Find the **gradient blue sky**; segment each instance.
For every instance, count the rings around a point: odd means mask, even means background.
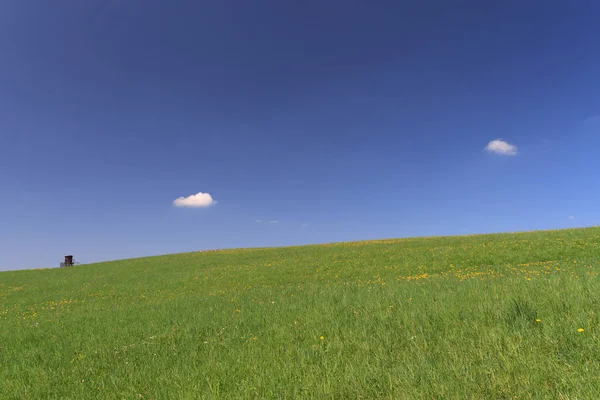
[[[49,2],[23,0],[0,3],[0,270],[57,266],[65,253],[85,262],[205,249],[245,246],[270,246],[393,237],[510,231],[594,225],[600,221],[600,22],[599,1],[410,1],[148,1],[73,1]],[[200,192],[210,193],[218,203],[206,208],[175,208],[173,200]],[[516,156],[500,155],[483,150],[495,138],[519,147]]]

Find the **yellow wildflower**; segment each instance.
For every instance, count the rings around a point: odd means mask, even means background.
[[[584,329],[582,328],[578,328],[577,332],[578,331],[580,333],[584,332]]]

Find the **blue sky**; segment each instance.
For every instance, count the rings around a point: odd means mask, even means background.
[[[600,170],[600,5],[597,1],[459,2],[335,1],[72,1],[59,2],[17,1],[0,3],[0,269],[56,267],[66,253],[86,262],[214,248],[287,245],[361,239],[524,230],[594,225],[600,221],[598,174]],[[176,207],[175,199],[206,192],[218,203],[205,207]],[[495,145],[506,154],[484,150],[496,138],[517,148]]]

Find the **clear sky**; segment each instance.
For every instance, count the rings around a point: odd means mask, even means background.
[[[408,236],[461,234],[595,225],[600,222],[600,7],[599,1],[344,1],[280,0],[230,1],[77,0],[53,2],[23,0],[0,3],[0,269],[56,267],[66,253],[84,262],[225,247],[271,246]]]

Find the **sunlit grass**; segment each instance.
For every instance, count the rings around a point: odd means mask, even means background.
[[[600,345],[598,336],[600,228],[512,234],[373,241],[271,249],[254,249],[191,253],[120,261],[70,268],[0,273],[0,399],[59,399],[336,398],[596,398],[600,390]]]

